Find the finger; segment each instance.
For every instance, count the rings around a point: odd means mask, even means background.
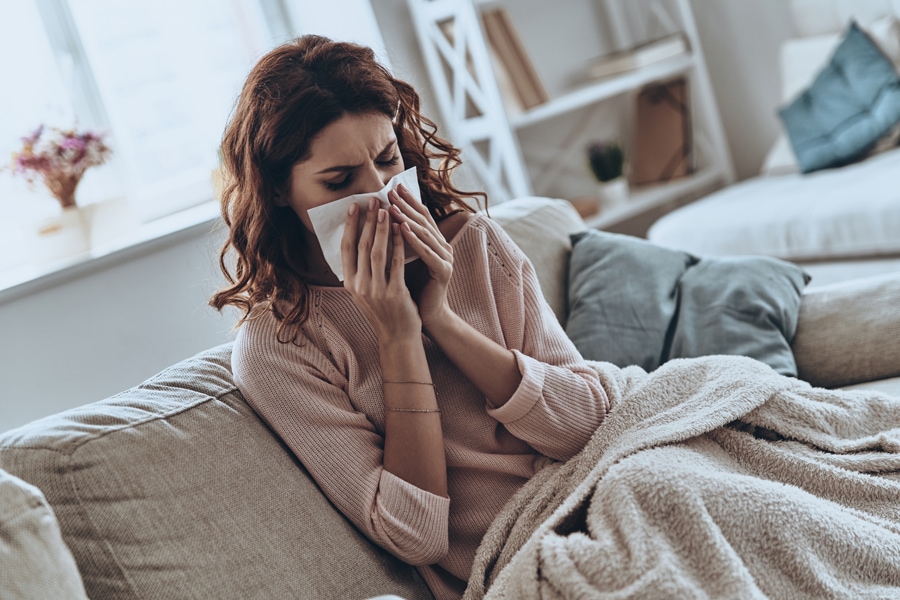
[[[446,240],[440,230],[411,221],[400,219],[401,223],[420,241],[432,249],[441,257],[447,259],[452,255],[452,248]]]
[[[371,255],[371,268],[373,281],[377,284],[383,285],[386,281],[384,276],[387,263],[387,256],[388,240],[390,233],[390,219],[386,210],[379,207],[377,210],[376,223],[376,227]]]
[[[358,244],[357,265],[357,275],[368,280],[371,276],[371,257],[374,240],[378,202],[376,198],[370,198],[365,221]]]
[[[432,223],[436,224],[430,212],[425,204],[418,200],[410,191],[406,186],[401,183],[397,187],[398,196],[404,199],[408,205]]]
[[[342,265],[345,281],[352,280],[355,276],[357,263],[356,258],[357,248],[356,239],[359,226],[359,207],[355,204],[351,204],[348,210],[345,220],[345,225],[340,244]]]
[[[389,285],[405,285],[404,277],[405,273],[405,258],[404,239],[400,229],[400,224],[395,222],[391,224],[392,239],[393,249],[389,278]]]
[[[440,230],[434,222],[426,219],[420,215],[413,216],[405,213],[398,205],[392,205],[390,209],[392,217],[399,222],[408,224],[415,233],[434,247],[444,246],[449,251],[449,245]]]
[[[438,228],[427,209],[422,203],[415,201],[407,191],[406,194],[410,199],[405,199],[398,194],[396,190],[392,190],[387,194],[392,206],[396,206],[400,214],[405,216],[410,220],[425,225],[429,225]]]
[[[411,228],[409,223],[403,223],[400,228],[404,238],[410,246],[429,267],[438,267],[436,261],[446,263],[452,261],[452,251],[439,244],[434,245],[427,243]]]

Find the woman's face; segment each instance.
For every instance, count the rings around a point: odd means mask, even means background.
[[[291,174],[289,204],[310,232],[314,231],[306,211],[350,195],[375,192],[383,188],[391,178],[405,170],[392,123],[387,116],[377,113],[357,114],[348,114],[324,128],[311,143],[309,158],[293,167]]]

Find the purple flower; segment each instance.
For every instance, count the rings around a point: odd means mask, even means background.
[[[91,131],[62,130],[58,128],[49,128],[41,125],[27,136],[22,138],[22,149],[14,154],[9,168],[14,174],[23,176],[32,183],[38,176],[52,189],[61,181],[80,178],[88,167],[102,164],[108,160],[111,151],[104,141],[105,134]]]
[[[60,144],[60,148],[68,150],[69,149],[84,150],[86,146],[85,142],[81,139],[77,138],[64,138]]]
[[[44,130],[45,126],[41,124],[28,136],[21,138],[23,145],[29,146],[34,145],[41,136]]]

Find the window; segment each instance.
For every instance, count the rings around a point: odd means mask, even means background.
[[[122,2],[118,0],[68,0],[68,5],[116,141],[117,150],[124,163],[127,196],[145,221],[209,199],[210,174],[217,164],[217,148],[225,122],[245,76],[257,58],[267,50],[272,39],[258,0],[156,0],[152,2]]]
[[[80,126],[108,131],[114,158],[105,166],[89,169],[78,189],[79,206],[123,197],[141,221],[148,221],[212,199],[210,177],[218,161],[217,150],[225,123],[248,71],[263,52],[294,35],[280,0],[158,0],[151,2],[122,2],[118,0],[16,0],[0,7],[0,51],[6,58],[0,65],[0,78],[4,83],[4,93],[0,95],[0,156],[4,162],[20,145],[20,139],[41,124],[62,127]],[[54,201],[39,183],[32,190],[24,181],[5,172],[0,173],[0,271],[22,261],[22,252],[10,251],[36,220],[58,211]]]
[[[5,162],[19,143],[19,139],[41,122],[70,122],[74,117],[73,103],[62,74],[56,62],[36,4],[33,0],[6,3],[3,9],[4,14],[0,21],[0,56],[8,57],[0,64],[0,75],[4,84],[4,91],[0,96],[0,158]],[[39,193],[31,192],[23,180],[11,177],[4,171],[0,176],[0,270],[13,266],[20,258],[21,253],[16,251],[26,233],[20,225],[24,222],[34,222],[56,207]]]
[[[0,4],[0,82],[0,163],[4,167],[11,153],[21,147],[21,139],[41,124],[62,128],[77,127],[107,131],[113,154],[108,164],[88,170],[78,188],[77,199],[89,224],[88,238],[39,235],[38,230],[54,231],[41,223],[60,214],[57,202],[39,182],[31,189],[24,180],[0,171],[0,291],[128,245],[209,219],[217,211],[206,202],[212,199],[211,176],[224,126],[248,71],[265,51],[301,33],[317,33],[370,45],[389,64],[370,0],[164,0],[125,2],[118,0],[18,0]]]

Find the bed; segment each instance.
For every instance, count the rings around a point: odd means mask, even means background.
[[[812,276],[812,286],[858,277],[900,270],[900,126],[893,126],[863,158],[842,166],[804,173],[784,128],[765,160],[760,174],[667,214],[651,226],[647,238],[656,243],[701,255],[765,254],[802,264]],[[856,22],[892,62],[896,72],[900,69],[900,2],[893,0],[793,0],[791,7],[797,37],[786,41],[781,48],[782,97],[785,107],[807,89],[834,55],[852,20]]]

